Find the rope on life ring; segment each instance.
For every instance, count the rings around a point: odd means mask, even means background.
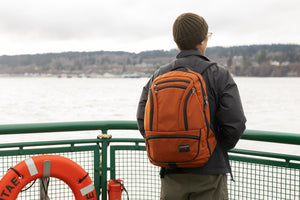
[[[38,155],[40,156],[35,156],[22,161],[9,170],[3,177],[0,182],[0,200],[4,199],[7,200],[15,200],[23,188],[29,183],[34,180],[45,177],[54,177],[59,179],[65,182],[71,189],[74,195],[76,200],[97,200],[96,192],[92,181],[87,172],[80,166],[75,162],[65,157],[60,156],[56,155]],[[46,166],[44,169],[44,165]]]

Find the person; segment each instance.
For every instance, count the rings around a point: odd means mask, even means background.
[[[208,98],[211,124],[210,125],[217,139],[217,145],[210,159],[203,167],[189,168],[162,168],[160,173],[161,175],[161,200],[194,200],[199,199],[210,200],[228,199],[227,177],[226,173],[231,173],[228,156],[227,152],[235,146],[245,129],[246,120],[243,109],[239,93],[238,88],[229,71],[219,66],[204,56],[209,38],[212,34],[208,32],[208,26],[204,18],[194,13],[182,13],[175,21],[173,25],[173,38],[180,51],[175,60],[159,68],[153,75],[143,89],[139,102],[137,112],[137,122],[140,133],[145,137],[144,122],[144,116],[149,88],[153,80],[157,77],[172,70],[175,66],[187,66],[192,70],[199,73],[203,76],[206,86]]]

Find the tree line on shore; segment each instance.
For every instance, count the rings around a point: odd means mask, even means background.
[[[87,74],[85,75],[97,74],[101,75],[106,74],[128,74],[133,73],[142,76],[148,76],[154,72],[158,67],[172,61],[176,56],[179,50],[174,49],[167,51],[161,50],[145,51],[138,53],[134,53],[119,51],[72,52],[52,53],[26,55],[0,56],[0,74],[11,74],[15,75],[34,74],[38,75],[43,74],[57,75],[64,74]],[[212,47],[207,49],[206,56],[215,61],[221,66],[229,69],[231,73],[237,76],[283,77],[300,77],[300,45],[286,44],[274,44],[272,45],[257,45],[226,47]]]

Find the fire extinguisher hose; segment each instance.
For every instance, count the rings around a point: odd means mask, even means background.
[[[127,196],[127,200],[129,200],[129,196],[127,191],[125,187],[121,182],[116,180],[116,183],[119,183],[125,192]]]

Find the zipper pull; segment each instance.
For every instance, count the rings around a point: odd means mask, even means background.
[[[204,111],[206,111],[206,106],[208,103],[207,96],[204,96]]]
[[[208,101],[207,96],[204,96],[204,102],[206,106],[208,103]]]
[[[192,93],[195,94],[195,88],[193,86],[192,91]]]

